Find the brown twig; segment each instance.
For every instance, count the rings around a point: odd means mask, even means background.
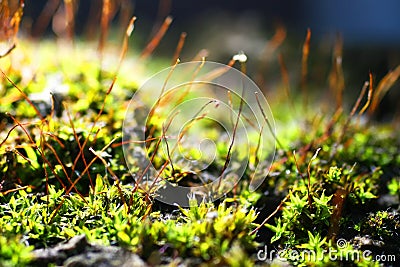
[[[367,101],[360,111],[359,113],[360,117],[366,110],[369,106],[370,105],[373,93],[373,76],[371,72],[369,74],[369,88],[367,97]]]
[[[67,31],[68,41],[73,42],[74,30],[74,19],[75,21],[74,14],[74,5],[73,0],[64,0],[65,10],[65,19]]]
[[[165,34],[173,20],[171,16],[166,17],[166,18],[158,31],[151,40],[142,52],[140,56],[141,61],[142,60],[144,60],[149,56],[150,56],[155,49],[159,44],[161,40]]]
[[[44,118],[37,108],[25,93],[9,78],[8,75],[3,72],[4,71],[0,69],[1,74],[2,72],[3,77],[7,79],[8,81],[13,87],[17,89],[22,96],[29,104],[34,110],[37,116],[43,121],[44,121]]]
[[[241,115],[243,108],[245,92],[245,88],[243,84],[242,85],[242,93],[241,95],[239,108],[235,124],[234,126],[231,140],[226,157],[225,162],[220,174],[218,185],[218,189],[219,189],[223,178],[223,175],[227,168],[229,163],[230,163],[232,150],[234,143]]]
[[[369,115],[371,116],[376,110],[379,104],[386,93],[391,89],[395,82],[399,79],[400,75],[400,65],[395,68],[395,69],[391,71],[383,77],[376,87],[375,92],[373,95],[369,111]]]
[[[334,194],[332,201],[333,209],[332,214],[330,218],[330,226],[328,232],[328,239],[332,240],[334,242],[337,235],[339,231],[339,223],[342,216],[341,216],[344,204],[348,194],[348,191],[342,188],[338,188]]]
[[[309,162],[308,166],[307,167],[308,182],[307,187],[308,199],[308,203],[310,207],[311,208],[312,208],[312,204],[311,187],[311,165],[313,161],[317,158],[318,154],[321,149],[322,148],[318,148],[313,156]]]
[[[76,166],[79,160],[81,157],[84,164],[85,167],[87,167],[87,162],[84,153],[84,146],[85,146],[88,139],[85,139],[85,141],[83,145],[81,145],[81,142],[76,132],[76,131],[73,120],[72,119],[69,111],[65,103],[64,106],[65,111],[66,109],[68,119],[75,139],[75,142],[78,144],[79,150],[78,154],[75,159],[71,168],[71,172],[69,176],[70,177],[72,178],[75,171]],[[88,176],[91,187],[93,188],[94,186],[90,173],[88,173]]]
[[[120,180],[109,166],[106,161],[100,154],[95,151],[90,147],[89,150],[90,151],[99,159],[100,159],[107,170],[111,175],[111,178],[116,182],[115,184],[118,190],[120,196],[123,203],[127,208],[128,212],[130,212],[130,206],[128,206],[125,198],[123,194],[122,190],[120,186]]]
[[[303,45],[302,52],[302,56],[301,79],[301,83],[300,85],[303,93],[304,101],[304,105],[307,106],[307,101],[308,95],[307,90],[307,86],[308,66],[308,62],[310,47],[311,31],[308,27],[305,40]]]
[[[41,37],[44,33],[50,22],[53,16],[56,12],[60,5],[60,0],[51,0],[47,1],[36,22],[34,23],[32,31],[32,35],[35,37]]]
[[[252,235],[254,234],[263,226],[274,216],[275,216],[277,212],[281,209],[284,203],[290,198],[290,194],[287,194],[283,200],[280,203],[274,211],[258,226],[252,231],[251,230],[250,235]]]
[[[342,64],[343,44],[342,38],[339,34],[336,39],[335,46],[334,45],[333,57],[332,68],[329,77],[329,86],[333,93],[336,98],[336,104],[337,108],[342,108],[343,106],[343,92],[345,87],[345,83]]]
[[[109,0],[102,0],[102,8],[101,15],[100,28],[101,28],[99,41],[98,48],[100,55],[101,59],[102,57],[105,44],[108,34],[109,25],[111,18],[111,1]]]
[[[259,97],[257,92],[255,92],[255,96],[256,98],[257,104],[259,108],[262,113],[264,119],[271,133],[272,134],[274,139],[281,149],[285,148],[283,146],[277,137],[275,132],[267,116],[266,115],[264,110],[260,102]]]
[[[178,59],[183,48],[187,34],[186,32],[182,32],[175,51],[172,61],[172,64],[176,64],[175,63]]]

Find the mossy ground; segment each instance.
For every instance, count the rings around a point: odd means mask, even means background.
[[[50,247],[83,233],[90,241],[108,245],[125,247],[138,255],[150,265],[252,266],[293,264],[308,266],[378,266],[377,255],[393,255],[400,261],[399,242],[400,137],[395,123],[379,123],[361,111],[367,101],[367,93],[354,111],[309,100],[310,96],[294,92],[289,95],[277,92],[270,95],[270,102],[277,124],[277,152],[268,177],[256,192],[249,192],[247,187],[252,171],[248,168],[240,184],[223,199],[213,203],[199,203],[193,199],[188,209],[165,205],[155,200],[153,194],[137,189],[124,161],[121,133],[126,107],[132,95],[149,73],[155,72],[169,64],[154,59],[142,63],[130,54],[119,71],[117,80],[110,92],[116,70],[118,50],[105,52],[101,63],[91,43],[77,43],[73,46],[56,45],[52,42],[31,42],[21,39],[18,48],[1,61],[3,76],[0,93],[1,112],[0,205],[0,266],[24,266],[32,260],[30,252],[34,249]],[[265,261],[256,255],[266,247],[280,252],[281,260]],[[291,252],[315,251],[318,260],[297,255]],[[334,250],[336,261],[323,251]],[[360,256],[354,259],[342,258],[347,253]],[[42,92],[57,92],[52,100]],[[365,249],[373,252],[367,257],[360,257]],[[336,240],[345,240],[348,245],[341,247]],[[381,263],[395,266],[396,262],[381,261]],[[372,96],[379,94],[374,90]]]

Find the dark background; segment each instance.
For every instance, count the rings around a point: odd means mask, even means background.
[[[248,0],[244,1],[214,0],[191,1],[183,0],[163,0],[159,1],[151,0],[131,0],[135,15],[146,21],[155,21],[158,15],[165,15],[170,14],[175,18],[175,22],[179,27],[201,21],[207,22],[207,14],[220,11],[222,16],[226,13],[238,16],[246,13],[257,17],[266,25],[279,21],[286,25],[288,29],[295,31],[302,31],[309,26],[315,34],[319,35],[337,31],[342,33],[347,42],[356,44],[360,42],[366,42],[376,44],[400,44],[400,2],[396,0],[384,0],[380,1],[370,0],[355,0],[349,1],[345,0],[327,1],[295,0],[263,0]],[[82,0],[76,2],[79,6],[77,14],[77,31],[81,31],[83,26],[89,18],[89,9],[92,4],[101,4],[101,0]],[[25,15],[36,20],[45,5],[50,0],[25,0]]]
[[[242,50],[248,55],[249,61],[258,62],[268,40],[272,38],[277,25],[283,25],[287,31],[285,46],[282,50],[290,68],[295,69],[300,63],[302,46],[307,28],[312,30],[310,61],[310,67],[317,82],[325,83],[332,59],[333,45],[338,34],[342,36],[344,45],[343,58],[343,67],[345,71],[346,89],[350,95],[356,95],[371,71],[377,81],[400,63],[400,0],[384,0],[380,1],[368,0],[340,0],[334,1],[288,0],[284,1],[274,0],[248,0],[244,1],[214,0],[193,1],[183,0],[131,0],[117,0],[127,1],[138,19],[135,25],[134,39],[130,45],[137,49],[143,49],[167,15],[171,15],[174,20],[166,35],[155,52],[154,56],[165,57],[172,57],[181,32],[187,32],[187,39],[181,55],[182,60],[189,60],[200,50],[204,48],[209,51],[208,60],[228,62],[232,55]],[[75,34],[81,38],[97,40],[100,29],[100,12],[91,12],[91,6],[96,5],[101,8],[102,0],[76,0]],[[63,0],[26,0],[22,31],[35,38],[44,38],[57,36],[53,29],[51,20],[45,29],[37,30],[37,23],[47,5],[52,1],[63,5]],[[387,107],[396,107],[400,89],[398,84],[385,99]],[[120,10],[113,19],[112,25],[120,29]],[[120,42],[121,35],[110,35],[109,42]],[[270,68],[270,76],[280,68]],[[277,66],[275,57],[270,63]],[[278,78],[268,77],[273,80]]]

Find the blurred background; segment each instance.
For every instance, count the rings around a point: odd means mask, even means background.
[[[331,70],[335,46],[339,45],[346,84],[346,92],[352,97],[358,94],[363,84],[369,77],[370,70],[377,81],[400,63],[400,0],[357,0],[349,1],[345,0],[329,1],[293,0],[280,1],[276,0],[248,0],[244,1],[216,0],[191,1],[183,0],[114,0],[26,0],[21,30],[24,34],[36,39],[60,37],[65,33],[65,2],[73,3],[73,11],[74,35],[83,40],[97,40],[100,32],[100,23],[103,3],[111,2],[111,26],[115,29],[108,35],[108,42],[121,43],[122,32],[133,13],[138,18],[135,24],[135,31],[131,43],[133,49],[142,50],[156,33],[168,15],[172,16],[173,21],[166,34],[152,56],[171,58],[174,52],[182,32],[188,33],[180,58],[184,61],[192,60],[202,49],[206,49],[209,60],[227,63],[235,53],[242,51],[248,56],[248,74],[267,90],[280,80],[279,54],[284,59],[292,79],[299,84],[303,42],[306,36],[307,28],[311,30],[309,65],[309,76],[310,86],[316,88],[327,86],[328,77]],[[397,84],[397,89],[390,90],[389,95],[384,100],[388,106],[396,107],[400,89]]]

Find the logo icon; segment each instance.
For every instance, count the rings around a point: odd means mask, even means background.
[[[267,176],[275,151],[275,126],[273,116],[267,101],[261,91],[250,78],[238,70],[229,66],[213,62],[203,61],[175,64],[152,76],[135,92],[128,106],[123,127],[124,156],[136,185],[155,196],[158,200],[168,204],[177,204],[184,207],[189,205],[189,198],[211,201],[218,199],[230,192],[241,180],[252,191],[259,187]]]

